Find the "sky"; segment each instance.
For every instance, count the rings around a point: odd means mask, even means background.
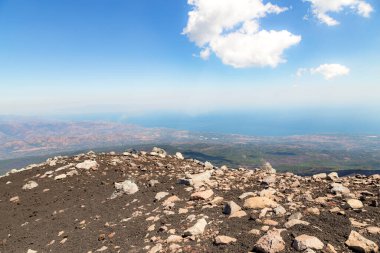
[[[377,117],[380,107],[380,2],[376,0],[283,0],[279,1],[243,0],[58,0],[0,0],[0,114],[33,115],[75,113],[121,112],[132,115],[163,111],[195,115],[219,111],[280,110],[287,108],[307,110],[311,108],[348,110],[369,108],[373,117]]]

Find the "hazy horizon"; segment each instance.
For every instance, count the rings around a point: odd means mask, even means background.
[[[58,114],[45,114],[24,116],[16,115],[0,115],[0,120],[20,120],[24,122],[33,121],[47,121],[56,120],[66,122],[88,121],[101,122],[114,122],[131,124],[151,128],[165,128],[205,133],[236,134],[256,136],[276,136],[299,135],[324,134],[347,134],[380,135],[380,118],[371,116],[380,112],[366,108],[367,109],[351,108],[347,109],[337,108],[333,110],[330,108],[310,108],[305,110],[300,109],[264,110],[216,111],[207,113],[195,114],[163,111],[139,114],[133,113],[132,114],[119,112],[96,113]]]

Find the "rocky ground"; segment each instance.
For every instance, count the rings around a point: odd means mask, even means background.
[[[131,151],[122,154],[108,153],[96,154],[92,152],[71,157],[55,157],[42,164],[31,165],[21,171],[13,171],[0,179],[0,252],[151,252],[364,252],[379,252],[380,238],[380,175],[347,177],[340,178],[336,173],[315,175],[311,177],[302,177],[289,173],[276,173],[269,163],[256,170],[216,168],[208,162],[204,163],[194,160],[185,160],[180,153],[169,155],[162,149],[155,148],[151,153]]]

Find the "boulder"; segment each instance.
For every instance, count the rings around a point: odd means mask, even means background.
[[[360,209],[364,207],[363,203],[359,200],[355,199],[349,199],[348,198],[347,203],[352,209]]]
[[[115,183],[115,188],[120,191],[127,194],[133,194],[137,192],[139,190],[137,185],[133,182],[130,180],[126,180],[124,181],[119,183]]]
[[[206,226],[207,225],[207,221],[203,218],[202,218],[198,220],[197,221],[194,226],[191,227],[186,230],[185,229],[184,236],[195,236],[203,234]]]
[[[324,248],[324,244],[316,237],[303,234],[304,235],[297,236],[294,240],[292,244],[293,248],[297,250],[298,251],[303,251],[307,249],[320,250],[321,250]]]
[[[325,178],[327,178],[327,174],[325,173],[318,173],[320,174],[316,174],[311,177],[315,180],[327,179]]]
[[[68,176],[65,174],[61,174],[56,176],[55,175],[54,180],[60,180],[65,178]]]
[[[337,181],[339,178],[339,176],[337,172],[332,172],[327,175],[327,179],[333,181]]]
[[[290,220],[284,224],[285,228],[290,228],[296,225],[303,225],[307,226],[311,224],[308,222],[296,219],[292,219]]]
[[[184,160],[184,156],[179,152],[176,152],[175,157],[180,160]]]
[[[216,243],[214,244],[221,245],[225,245],[233,243],[237,241],[237,239],[232,237],[221,235],[220,235],[216,237],[214,242]]]
[[[178,235],[171,235],[167,238],[166,242],[169,243],[178,243],[183,241],[183,237]]]
[[[196,186],[200,186],[202,185],[211,178],[212,172],[213,171],[204,171],[206,172],[195,174],[186,174],[186,177],[184,178],[179,179],[179,184],[183,184],[191,186],[196,185]]]
[[[239,199],[243,199],[250,196],[254,196],[257,195],[253,192],[246,192],[242,194],[239,196]]]
[[[236,212],[235,212],[230,215],[229,218],[240,218],[248,215],[247,214],[245,211],[241,210]]]
[[[233,201],[230,201],[226,203],[223,210],[223,213],[229,215],[233,214],[241,210],[241,207],[238,205]]]
[[[20,200],[19,196],[14,196],[16,197],[12,197],[8,200],[13,203],[18,203]]]
[[[162,204],[164,207],[167,207],[178,201],[180,201],[180,197],[179,199],[178,197],[174,195],[175,196],[171,196],[169,197],[165,200],[164,201]]]
[[[374,253],[379,252],[379,248],[377,244],[370,240],[364,237],[355,231],[351,231],[351,232],[348,239],[345,243],[352,251],[362,253]]]
[[[34,188],[38,187],[38,183],[37,183],[34,181],[29,181],[21,188],[24,190],[30,190]]]
[[[162,199],[168,195],[169,195],[169,192],[158,192],[155,196],[155,201],[158,201]]]
[[[113,199],[124,194],[129,194],[127,195],[135,194],[139,189],[137,185],[133,182],[130,180],[126,180],[124,181],[119,183],[115,182],[115,186],[116,190],[111,196],[110,199]]]
[[[204,167],[206,170],[210,170],[214,168],[213,164],[207,161],[206,161],[204,165]]]
[[[265,162],[261,167],[261,169],[260,167],[261,171],[272,174],[276,173],[276,171],[271,165],[269,162]]]
[[[285,243],[281,235],[282,230],[273,230],[269,231],[263,236],[258,240],[254,246],[254,250],[258,252],[269,253],[275,253],[283,251],[285,248]]]
[[[283,206],[279,205],[277,207],[273,209],[274,213],[278,216],[282,216],[286,214],[286,210]]]
[[[209,189],[209,190],[194,192],[196,193],[191,194],[191,200],[206,200],[212,197],[214,193],[213,190]]]
[[[268,198],[264,197],[252,197],[245,200],[244,205],[245,208],[254,209],[262,209],[267,207],[272,208],[274,208],[278,206],[278,204],[274,201]]]
[[[331,192],[337,194],[343,194],[343,195],[351,193],[350,192],[350,190],[346,187],[341,184],[336,183],[332,183],[331,186],[332,187]]]
[[[164,149],[156,147],[155,146],[152,150],[151,154],[160,156],[161,157],[166,157],[167,153]]]
[[[380,235],[380,227],[379,227],[369,226],[371,227],[367,227],[366,229],[369,234],[378,235]]]
[[[264,178],[263,177],[262,183],[268,185],[274,184],[276,181],[276,175],[271,175],[269,176],[268,176]]]
[[[98,166],[99,166],[97,162],[92,160],[87,160],[81,163],[79,163],[75,166],[77,169],[92,170],[97,170]]]

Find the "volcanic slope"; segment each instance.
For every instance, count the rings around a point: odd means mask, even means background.
[[[255,170],[248,170],[243,168],[231,169],[225,167],[217,168],[208,162],[204,163],[191,159],[184,159],[180,153],[170,155],[156,147],[152,152],[97,153],[91,152],[70,157],[54,157],[41,164],[35,164],[18,171],[14,170],[0,178],[0,252],[29,252],[151,252],[354,252],[379,252],[380,238],[380,175],[366,176],[339,177],[336,173],[315,175],[311,177],[302,177],[289,173],[276,173],[269,163]]]

